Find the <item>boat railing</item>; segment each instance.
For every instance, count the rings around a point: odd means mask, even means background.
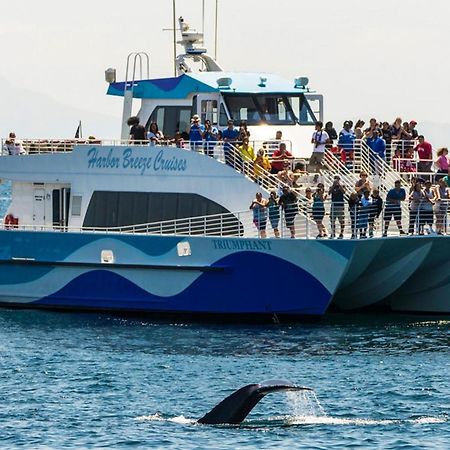
[[[161,145],[168,146],[176,146],[174,139],[162,139],[157,142],[129,140],[130,139],[98,139],[91,137],[87,139],[44,139],[28,138],[15,140],[19,148],[12,153],[13,154],[35,154],[69,152],[73,150],[74,146],[81,145],[114,146],[157,146]],[[178,147],[197,151],[206,150],[208,154],[210,149],[212,154],[218,153],[217,159],[220,159],[220,153],[224,143],[223,141],[211,141],[193,142],[185,141]],[[278,149],[280,144],[284,142],[288,151],[292,151],[292,142],[288,140],[254,140],[249,143],[255,149],[264,148],[269,158],[275,150]],[[9,142],[9,138],[2,138],[1,143],[2,155],[6,155],[11,154],[6,146]],[[237,146],[242,143],[237,141],[232,144]]]
[[[390,236],[402,234],[421,235],[450,234],[450,199],[435,200],[433,205],[424,200],[417,202],[404,202],[408,207],[406,214],[394,206],[384,204],[381,210],[374,204],[365,205],[360,201],[350,206],[349,202],[332,202],[328,200],[321,202],[299,199],[296,205],[291,205],[286,211],[282,208],[273,207],[262,210],[249,210],[237,212],[176,219],[141,224],[110,227],[79,227],[48,225],[27,224],[4,221],[1,226],[7,230],[90,233],[117,234],[236,237],[234,238],[257,238],[272,237],[289,238],[293,235],[297,238],[332,237],[345,239]]]
[[[31,155],[37,154],[60,153],[67,153],[72,152],[74,147],[78,145],[107,146],[127,146],[131,145],[136,146],[149,146],[149,141],[132,141],[128,140],[98,139],[22,139],[16,141],[19,147],[16,153],[12,154],[22,155],[26,154]],[[2,139],[1,142],[2,155],[9,155],[7,146],[8,142],[8,139]]]

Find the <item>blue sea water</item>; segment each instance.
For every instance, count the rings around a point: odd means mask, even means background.
[[[356,315],[332,315],[315,324],[281,325],[223,325],[151,321],[107,315],[47,312],[3,309],[0,313],[0,448],[160,448],[199,449],[286,449],[298,448],[319,449],[375,448],[394,449],[447,449],[450,445],[450,320],[433,317]],[[217,426],[199,425],[194,422],[234,389],[246,384],[274,378],[282,378],[314,388],[319,403],[298,394],[270,394],[262,400],[241,426]]]

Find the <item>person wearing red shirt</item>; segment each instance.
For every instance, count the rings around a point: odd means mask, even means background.
[[[280,171],[284,170],[285,169],[284,164],[285,160],[294,158],[293,157],[293,156],[290,152],[286,150],[286,144],[284,143],[280,143],[280,145],[279,149],[273,152],[271,159],[271,165],[272,167],[271,172],[272,174],[276,174]]]
[[[432,145],[426,141],[423,135],[418,136],[418,137],[419,144],[414,148],[414,151],[417,151],[419,160],[418,165],[418,172],[431,172],[432,160]]]

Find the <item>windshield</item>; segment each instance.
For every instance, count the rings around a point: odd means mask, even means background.
[[[297,122],[301,124],[308,124],[315,123],[316,119],[304,95],[301,94],[293,96],[273,95],[242,95],[224,94],[225,101],[231,116],[236,126],[242,121],[246,121],[248,125],[257,125],[261,123],[265,123],[271,125],[293,125]]]

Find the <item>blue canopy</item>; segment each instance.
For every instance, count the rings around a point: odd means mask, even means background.
[[[284,79],[276,75],[260,73],[216,72],[187,73],[177,77],[134,81],[133,98],[150,99],[183,99],[194,93],[226,92],[240,94],[278,94],[293,95],[310,91],[306,88],[302,87],[295,87],[294,80],[290,81]],[[110,83],[107,93],[109,95],[124,96],[125,82]],[[231,82],[228,87],[224,86],[219,86],[217,79],[229,78]],[[132,83],[128,81],[127,88],[130,89]]]

